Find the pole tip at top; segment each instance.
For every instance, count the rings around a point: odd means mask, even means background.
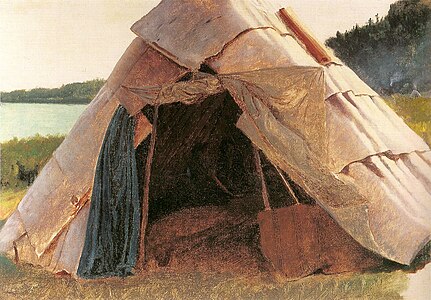
[[[294,35],[304,46],[311,56],[320,64],[325,66],[330,64],[334,61],[328,50],[325,46],[315,39],[313,35],[309,31],[299,20],[295,14],[292,9],[281,8],[278,12],[279,16],[284,24],[291,30]]]

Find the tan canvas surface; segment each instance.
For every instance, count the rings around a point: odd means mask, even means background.
[[[326,101],[328,146],[330,167],[333,172],[339,172],[351,162],[358,161],[375,154],[391,151],[393,154],[410,153],[414,151],[424,151],[429,150],[429,146],[403,122],[383,101],[380,97],[360,96],[356,96],[351,92],[339,93],[332,96]]]
[[[295,66],[316,67],[321,67],[298,43],[295,38],[289,35],[280,35],[277,31],[272,28],[251,30],[246,32],[227,44],[219,54],[206,60],[206,63],[214,69],[219,74],[226,74],[252,71],[262,69],[289,67]]]
[[[192,69],[198,69],[205,59],[218,53],[224,46],[242,32],[254,28],[271,27],[282,33],[288,33],[287,28],[273,12],[274,8],[269,1],[261,0],[230,0],[226,1],[198,0],[175,0],[173,1],[163,1],[147,15],[133,25],[132,31],[149,43],[162,49],[166,55],[182,65]]]

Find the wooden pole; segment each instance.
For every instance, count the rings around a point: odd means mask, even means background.
[[[255,161],[256,169],[260,177],[261,181],[261,187],[262,197],[264,202],[265,210],[267,211],[271,210],[267,188],[264,176],[263,170],[261,165],[261,161],[259,151],[255,146],[253,146],[254,152]]]
[[[155,104],[154,109],[154,114],[152,127],[150,144],[146,161],[145,171],[144,178],[144,190],[143,197],[141,218],[140,235],[139,246],[138,259],[135,267],[139,270],[143,270],[145,266],[145,256],[146,248],[145,250],[146,232],[148,221],[149,199],[149,193],[151,177],[151,173],[152,163],[154,155],[155,150],[157,129],[158,113],[159,106]]]
[[[291,186],[284,176],[280,169],[276,166],[275,167],[282,180],[284,185],[290,194],[293,198],[296,203],[296,204],[300,204],[300,202],[298,198],[296,196]]]
[[[331,63],[332,59],[329,53],[323,45],[315,39],[312,35],[308,33],[306,29],[298,22],[293,13],[293,11],[283,8],[279,10],[279,15],[284,24],[291,30],[294,34],[305,46],[308,51],[319,63],[323,65],[327,65]]]

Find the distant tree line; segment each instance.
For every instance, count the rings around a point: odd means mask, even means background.
[[[377,14],[374,20],[370,18],[366,25],[362,26],[357,25],[344,33],[337,32],[336,36],[327,40],[326,44],[334,50],[336,55],[341,59],[363,78],[367,83],[379,92],[388,94],[397,93],[409,93],[416,88],[423,92],[431,89],[431,6],[427,0],[400,0],[391,5],[387,16],[381,19]]]
[[[105,82],[103,79],[96,79],[80,83],[72,83],[64,85],[59,88],[54,88],[50,89],[46,88],[37,88],[29,90],[17,90],[10,92],[1,93],[1,102],[10,103],[41,103],[64,104],[87,104],[93,99]]]

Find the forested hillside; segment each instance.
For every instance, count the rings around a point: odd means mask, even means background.
[[[357,26],[344,33],[337,32],[336,36],[327,40],[325,44],[335,50],[336,55],[354,70],[364,80],[377,91],[383,94],[404,93],[411,93],[415,88],[422,92],[431,91],[431,0],[400,0],[391,5],[387,16],[381,18],[377,15],[364,26]]]
[[[75,104],[88,104],[94,97],[103,85],[105,81],[102,79],[97,79],[80,83],[72,83],[64,85],[59,88],[47,89],[49,88],[37,88],[29,90],[17,90],[7,93],[1,93],[1,102],[10,103],[32,103]]]

